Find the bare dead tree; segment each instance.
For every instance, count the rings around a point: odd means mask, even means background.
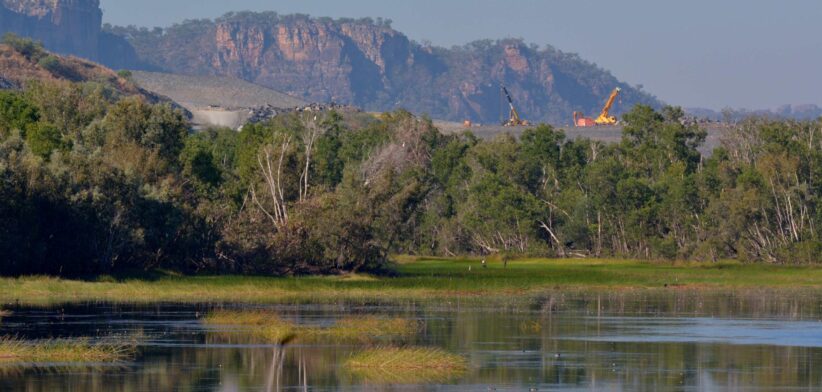
[[[276,147],[274,144],[266,145],[257,156],[257,160],[261,175],[267,188],[272,207],[272,211],[266,208],[260,200],[253,185],[251,188],[251,194],[253,202],[265,213],[277,228],[283,228],[288,222],[288,211],[282,183],[283,181],[283,164],[291,146],[291,136],[284,135]]]
[[[312,117],[305,117],[302,119],[304,128],[303,134],[302,134],[305,153],[305,164],[300,179],[299,199],[301,203],[308,198],[310,179],[310,165],[311,165],[313,149],[317,139],[326,131],[321,125],[321,122],[317,115],[308,115]]]

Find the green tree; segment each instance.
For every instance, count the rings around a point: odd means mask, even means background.
[[[26,141],[33,153],[47,159],[54,150],[65,148],[65,145],[62,140],[62,135],[56,127],[47,123],[35,123],[26,128]]]
[[[13,49],[27,58],[36,61],[41,57],[45,55],[45,50],[42,43],[28,38],[18,36],[9,32],[10,33],[5,33],[0,41],[4,44],[12,47]]]
[[[112,131],[112,137],[117,137],[124,141],[134,142],[144,148],[158,152],[160,156],[171,161],[176,161],[177,157],[184,147],[186,137],[189,131],[188,123],[180,111],[167,104],[155,105],[147,104],[141,97],[130,97],[120,101],[110,109],[104,121],[105,125]]]
[[[5,139],[13,130],[24,131],[32,124],[37,122],[40,116],[38,109],[20,94],[8,91],[0,91],[0,140]]]

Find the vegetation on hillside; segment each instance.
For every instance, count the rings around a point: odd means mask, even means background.
[[[816,263],[822,254],[822,175],[820,123],[751,119],[726,133],[723,145],[706,158],[696,151],[706,134],[696,127],[683,125],[681,109],[638,106],[624,116],[626,124],[622,143],[607,145],[584,139],[566,140],[563,133],[545,125],[528,130],[518,139],[506,135],[484,142],[469,134],[443,135],[430,122],[400,110],[350,128],[337,113],[284,115],[266,123],[246,125],[241,132],[216,129],[194,134],[182,112],[167,104],[150,104],[143,97],[112,94],[95,84],[45,80],[28,82],[26,91],[0,91],[0,249],[2,274],[89,275],[160,269],[193,272],[289,275],[390,270],[388,254],[595,257],[621,257],[713,261],[727,258],[772,263]]]
[[[80,83],[85,90],[93,89],[112,100],[125,96],[140,95],[150,102],[156,103],[169,101],[146,91],[142,89],[133,82],[127,72],[116,73],[110,69],[83,59],[71,56],[60,56],[46,50],[41,43],[27,38],[17,36],[11,33],[7,33],[0,38],[0,67],[2,71],[0,77],[0,89],[23,87],[27,87],[30,82],[36,83],[46,81],[67,86],[72,83]]]

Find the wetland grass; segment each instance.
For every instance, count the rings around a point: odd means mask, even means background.
[[[601,259],[522,259],[509,261],[506,266],[501,262],[491,262],[483,269],[478,259],[431,259],[403,257],[397,267],[398,277],[374,277],[359,275],[284,278],[237,276],[200,276],[194,277],[166,276],[151,280],[98,281],[94,282],[41,277],[0,278],[0,303],[17,303],[31,305],[47,305],[93,301],[125,303],[175,302],[186,303],[219,302],[248,303],[316,302],[348,300],[437,300],[453,298],[505,298],[544,294],[551,291],[593,291],[610,292],[614,290],[687,289],[699,290],[822,289],[822,267],[809,266],[801,267],[732,263],[680,263]]]
[[[467,369],[467,362],[464,357],[436,348],[419,348],[411,347],[401,348],[385,347],[365,350],[351,356],[345,363],[345,368],[354,375],[369,382],[378,383],[397,383],[444,382],[458,377],[464,374]]]
[[[393,341],[403,341],[417,334],[420,329],[420,323],[416,321],[402,318],[384,318],[367,316],[365,317],[352,317],[341,319],[333,326],[323,330],[326,338],[338,342],[355,342],[370,343],[376,341],[384,342]]]
[[[358,343],[369,344],[378,342],[382,343],[404,341],[415,335],[419,330],[419,322],[400,318],[358,317],[343,318],[330,327],[306,326],[283,320],[273,313],[264,311],[228,311],[222,310],[210,313],[202,320],[206,325],[217,326],[232,326],[241,328],[231,332],[224,331],[219,333],[225,337],[233,335],[245,336],[251,339],[276,344],[283,344],[291,341],[333,343]]]
[[[112,344],[93,344],[84,339],[78,340],[65,340],[29,341],[11,337],[0,337],[0,364],[41,363],[91,363],[116,362],[128,359],[133,353],[133,346]]]
[[[286,344],[294,340],[297,336],[305,333],[296,324],[285,321],[273,313],[261,311],[216,311],[209,314],[202,320],[204,324],[212,326],[227,326],[240,327],[240,329],[230,332],[223,331],[216,333],[217,336],[229,339],[238,335],[241,337],[246,337],[253,341],[260,341],[275,344]]]

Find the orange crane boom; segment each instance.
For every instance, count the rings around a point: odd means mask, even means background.
[[[599,116],[595,119],[586,117],[580,112],[573,112],[574,126],[579,127],[591,127],[599,125],[613,125],[617,124],[618,120],[616,117],[610,115],[610,111],[615,103],[616,99],[621,91],[621,88],[618,87],[613,90]]]
[[[614,89],[609,98],[599,117],[594,121],[598,125],[615,125],[618,121],[615,116],[610,116],[610,111],[616,99],[621,91],[621,88],[618,87]]]

